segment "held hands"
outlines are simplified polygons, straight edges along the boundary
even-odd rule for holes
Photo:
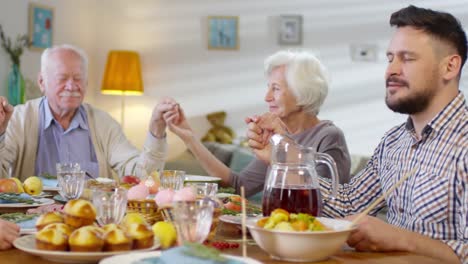
[[[19,233],[20,229],[19,226],[11,222],[5,221],[0,219],[0,250],[5,250],[11,248],[12,246],[13,241],[18,237],[19,237]]]
[[[12,105],[10,105],[5,97],[1,97],[0,95],[0,135],[1,135],[5,132],[8,125],[8,123],[12,115],[14,109]]]
[[[257,158],[267,163],[270,163],[271,147],[269,141],[273,134],[285,134],[288,132],[285,125],[277,115],[270,113],[266,113],[260,116],[255,115],[244,119],[248,126],[247,136],[248,140],[248,144],[253,150]]]
[[[158,138],[163,138],[165,135],[166,124],[165,117],[168,116],[172,116],[173,121],[177,121],[178,117],[178,105],[174,99],[170,98],[165,98],[157,104],[153,110],[151,119],[150,124],[150,131],[152,135]]]
[[[174,133],[179,137],[186,143],[190,143],[190,140],[194,138],[194,134],[192,129],[191,128],[188,123],[184,112],[182,108],[178,105],[177,104],[177,108],[164,115],[165,122],[167,123],[170,130],[170,131]]]

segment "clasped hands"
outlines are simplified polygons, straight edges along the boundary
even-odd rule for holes
[[[1,135],[5,132],[8,125],[8,123],[13,113],[14,107],[8,103],[8,100],[4,97],[0,96],[0,135]]]
[[[248,126],[248,129],[246,135],[248,139],[248,145],[253,151],[257,158],[263,161],[268,164],[270,163],[271,153],[271,147],[269,143],[270,138],[274,134],[281,134],[283,135],[288,133],[288,130],[286,126],[276,114],[270,113],[266,113],[259,116],[257,115],[251,116],[246,118],[245,121]]]

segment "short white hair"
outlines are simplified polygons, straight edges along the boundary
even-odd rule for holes
[[[297,101],[297,105],[302,107],[305,112],[317,115],[328,93],[328,86],[329,86],[326,69],[318,59],[312,53],[304,51],[279,51],[268,57],[264,63],[265,73],[268,77],[276,67],[285,66],[285,77],[286,81]]]
[[[46,77],[46,70],[50,62],[50,56],[54,53],[58,51],[64,50],[73,52],[79,56],[81,61],[82,69],[85,81],[87,79],[88,63],[88,58],[85,52],[81,49],[75,46],[67,44],[62,44],[64,45],[58,45],[48,48],[44,50],[41,56],[41,74]]]

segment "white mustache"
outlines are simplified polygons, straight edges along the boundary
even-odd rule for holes
[[[64,91],[59,94],[59,95],[63,97],[79,97],[82,95],[78,92],[72,92],[68,91]]]

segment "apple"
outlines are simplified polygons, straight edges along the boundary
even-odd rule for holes
[[[151,194],[156,194],[158,192],[159,186],[160,185],[158,181],[155,181],[151,178],[149,178],[145,180],[140,182],[141,185],[146,185],[148,187],[150,195]]]
[[[14,179],[9,178],[7,179],[0,179],[0,192],[7,193],[18,193],[19,191],[19,189],[17,184]]]
[[[127,175],[123,177],[122,178],[122,183],[130,184],[135,185],[140,183],[140,179],[136,176],[131,175]]]

